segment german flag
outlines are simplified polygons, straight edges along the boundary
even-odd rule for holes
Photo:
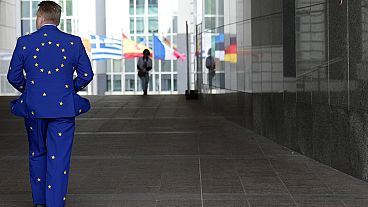
[[[228,62],[233,63],[237,63],[237,41],[236,37],[231,37],[230,40],[230,46],[226,48],[225,53],[225,61]]]

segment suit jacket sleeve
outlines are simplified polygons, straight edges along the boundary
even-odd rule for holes
[[[74,88],[75,92],[77,92],[81,90],[89,84],[92,80],[94,75],[92,69],[90,60],[86,52],[83,44],[80,38],[78,38],[78,50],[79,50],[77,58],[76,69],[77,76],[74,80]]]
[[[21,46],[21,42],[20,38],[18,38],[16,46],[14,50],[10,64],[9,70],[8,71],[7,78],[10,84],[20,92],[23,93],[25,89],[26,81],[23,71],[24,65],[23,47],[26,47],[22,45]]]

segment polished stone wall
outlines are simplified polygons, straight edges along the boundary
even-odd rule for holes
[[[368,73],[367,69],[368,51],[368,0],[264,0],[248,0],[246,1],[234,1],[238,8],[235,13],[235,21],[229,22],[222,28],[227,36],[236,35],[238,42],[238,57],[236,63],[224,62],[225,66],[225,87],[218,86],[211,90],[204,85],[201,98],[210,110],[223,115],[228,119],[254,131],[296,151],[351,175],[368,181]],[[225,47],[229,44],[229,40],[225,40]],[[218,33],[218,28],[211,31]]]

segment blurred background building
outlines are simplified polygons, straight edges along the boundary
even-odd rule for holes
[[[188,21],[192,32],[195,28],[197,1],[191,0],[179,3],[179,0],[105,0],[55,0],[63,7],[61,21],[59,27],[62,31],[87,38],[91,35],[103,35],[107,37],[122,40],[122,33],[132,40],[152,48],[152,42],[153,34],[161,36],[167,39],[182,53],[186,53],[186,34],[185,22]],[[9,1],[0,1],[1,17],[0,31],[1,35],[0,54],[0,95],[14,95],[18,93],[7,83],[6,76],[10,58],[16,42],[17,37],[36,31],[35,23],[39,0],[19,0]],[[140,80],[137,76],[136,71],[137,59],[108,60],[92,62],[96,76],[93,82],[82,94],[97,95],[113,94],[118,95],[128,95],[141,94]],[[179,60],[155,60],[149,88],[150,94],[181,94],[185,92],[187,84],[187,62]]]

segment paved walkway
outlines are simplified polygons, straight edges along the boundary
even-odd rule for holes
[[[108,96],[91,98],[94,109],[89,113],[78,118],[76,136],[74,145],[67,207],[241,207],[271,207],[278,206],[287,207],[291,206],[306,207],[368,207],[368,184],[304,157],[213,114],[208,113],[197,101],[187,101],[181,96],[150,96],[146,97]],[[27,141],[22,120],[9,115],[8,107],[9,97],[0,97],[0,207],[31,207],[31,198],[28,178]]]

